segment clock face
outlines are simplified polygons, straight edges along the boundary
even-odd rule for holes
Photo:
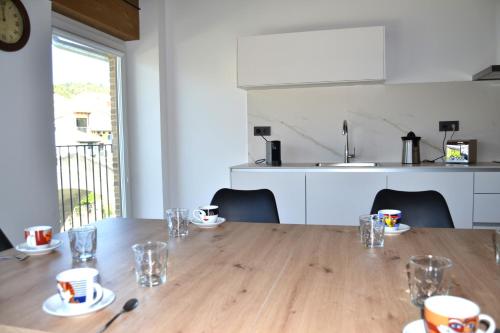
[[[20,40],[22,36],[23,28],[23,19],[18,8],[9,0],[0,0],[0,40],[6,43],[14,43]]]
[[[26,11],[20,0],[0,0],[0,48],[9,51],[14,51],[23,47],[27,42],[29,35],[29,19]]]

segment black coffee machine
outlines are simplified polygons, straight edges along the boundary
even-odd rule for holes
[[[281,142],[276,140],[274,141],[266,141],[266,163],[267,165],[276,166],[281,166]]]

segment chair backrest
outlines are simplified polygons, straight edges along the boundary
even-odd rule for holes
[[[6,250],[9,249],[13,247],[11,243],[5,235],[1,229],[0,230],[0,251]]]
[[[274,195],[269,189],[249,190],[239,190],[224,188],[217,191],[212,198],[211,204],[219,206],[219,216],[226,218],[229,221],[247,222],[268,223],[280,223],[277,207]]]
[[[410,192],[387,189],[383,189],[377,193],[370,213],[375,214],[382,209],[396,209],[402,212],[401,222],[414,227],[426,227],[449,228],[454,228],[454,224],[447,204],[445,199],[438,191],[428,191]]]

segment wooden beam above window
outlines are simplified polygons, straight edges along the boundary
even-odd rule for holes
[[[126,41],[137,40],[140,38],[139,25],[139,0],[52,0],[52,10],[73,19],[116,37]]]
[[[125,1],[132,5],[138,9],[139,9],[139,0],[123,0]]]

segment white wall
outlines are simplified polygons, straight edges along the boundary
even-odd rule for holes
[[[164,12],[160,9],[162,4],[157,0],[141,1],[140,22],[140,40],[126,43],[127,106],[126,106],[128,129],[127,147],[129,163],[129,182],[131,210],[131,217],[146,218],[163,218],[164,205],[163,184],[162,126],[161,115],[160,92],[160,46],[159,36],[165,33],[159,29]]]
[[[229,185],[228,166],[247,162],[248,139],[247,134],[247,93],[236,88],[236,39],[240,36],[375,25],[384,25],[387,29],[387,73],[389,83],[470,80],[472,75],[495,61],[497,47],[495,40],[496,0],[423,0],[419,1],[411,0],[253,0],[166,0],[167,21],[167,79],[169,84],[165,92],[169,99],[169,176],[171,183],[168,190],[171,204],[191,207],[207,202],[218,188]],[[390,106],[394,98],[400,107],[406,97],[415,102],[422,92],[412,94],[412,87],[392,93],[390,98],[382,100]],[[352,89],[349,101],[364,100],[368,104],[372,94],[370,90]],[[430,105],[448,119],[453,102],[443,111],[432,101],[422,101],[422,107]],[[304,117],[308,117],[309,105],[300,104],[302,108],[299,112]],[[292,100],[301,96],[291,89],[286,97]],[[337,124],[332,122],[332,140],[336,140]],[[394,112],[404,117],[406,110],[393,108]],[[260,107],[268,107],[269,113],[273,104],[263,105],[263,99]],[[332,97],[327,96],[322,100],[328,104]],[[489,94],[490,89],[473,95]],[[395,141],[398,146],[393,148],[400,154],[399,142]],[[488,112],[495,110],[495,104],[489,106]],[[464,128],[472,128],[463,119]],[[497,103],[494,98],[488,97],[489,102]],[[472,103],[470,112],[477,111]],[[418,118],[418,113],[407,116]],[[253,112],[249,103],[249,115]],[[482,128],[473,128],[479,133]],[[422,89],[430,90],[431,86]]]
[[[0,159],[0,225],[14,245],[23,239],[23,228],[32,225],[51,225],[56,228],[58,221],[56,162],[54,143],[54,118],[52,105],[51,42],[51,1],[25,0],[23,2],[29,14],[31,23],[31,35],[26,47],[16,52],[8,52],[0,51],[0,117],[0,142],[2,142],[2,153]]]
[[[454,139],[478,139],[478,161],[491,161],[500,159],[500,84],[495,81],[481,82],[426,83],[415,84],[371,85],[256,90],[248,92],[249,161],[265,158],[265,146],[261,137],[254,137],[250,130],[254,126],[269,125],[272,129],[272,140],[282,140],[282,162],[342,162],[346,136],[341,135],[343,119],[348,120],[350,150],[356,149],[356,161],[389,162],[401,162],[402,148],[401,137],[412,131],[422,138],[420,145],[421,159],[434,159],[442,155],[442,145],[444,132],[438,132],[438,121],[443,120],[460,120],[460,131],[454,134]],[[446,136],[450,140],[451,132]]]
[[[192,208],[209,202],[217,189],[229,186],[229,166],[241,163],[247,160],[246,117],[246,92],[236,88],[236,38],[239,33],[239,19],[247,20],[243,14],[249,2],[228,0],[224,1],[178,1],[168,0],[166,8],[167,17],[166,21],[168,41],[167,46],[167,98],[169,98],[168,127],[169,205]]]
[[[496,6],[496,37],[497,53],[496,60],[495,64],[500,64],[500,1],[497,1]]]

